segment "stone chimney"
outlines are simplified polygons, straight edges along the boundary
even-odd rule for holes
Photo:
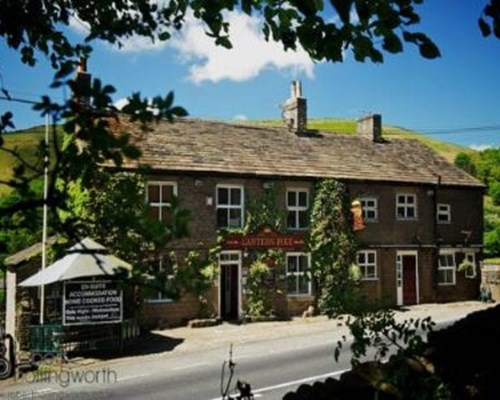
[[[282,105],[282,117],[289,130],[299,133],[307,130],[307,100],[302,95],[301,81],[293,81],[291,87],[291,97]]]
[[[90,108],[91,75],[87,71],[87,61],[85,58],[81,58],[78,65],[74,82],[73,93],[75,102],[82,108]]]
[[[74,79],[73,92],[73,100],[76,106],[76,110],[79,112],[88,112],[91,108],[91,75],[87,71],[87,59],[81,58],[77,68],[76,75]],[[88,141],[84,138],[85,134],[80,126],[76,124],[75,129],[75,141],[79,154],[82,154],[88,148]]]
[[[375,142],[382,142],[382,118],[380,114],[370,114],[360,118],[357,122],[357,133]]]

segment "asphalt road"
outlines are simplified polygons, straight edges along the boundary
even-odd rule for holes
[[[12,386],[0,393],[0,399],[122,399],[213,400],[220,399],[221,366],[229,357],[229,347],[220,347],[214,349],[173,354],[167,353],[129,358],[124,360],[99,364],[82,369],[62,370],[38,375],[28,374],[23,377],[18,385]],[[349,355],[346,347],[338,363],[334,361],[333,352],[336,343],[345,332],[344,328],[298,336],[293,336],[233,346],[233,360],[236,364],[233,385],[237,379],[249,382],[256,399],[281,399],[285,393],[295,389],[302,383],[325,379],[329,376],[337,376],[349,368]],[[459,318],[462,314],[454,314],[439,322],[440,326]]]

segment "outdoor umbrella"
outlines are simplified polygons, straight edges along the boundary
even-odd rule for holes
[[[69,249],[68,254],[54,263],[23,281],[18,285],[25,287],[46,285],[57,282],[78,278],[98,276],[114,275],[119,272],[132,269],[131,265],[120,259],[107,253],[106,248],[98,243],[89,238],[86,238]]]

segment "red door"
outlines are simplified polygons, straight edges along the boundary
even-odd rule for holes
[[[417,295],[416,272],[416,257],[413,255],[402,255],[402,264],[403,272],[402,276],[403,280],[403,305],[412,305],[417,303]]]

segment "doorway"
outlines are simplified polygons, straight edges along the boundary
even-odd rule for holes
[[[397,258],[396,268],[397,276],[397,305],[413,305],[419,303],[419,292],[418,269],[418,259],[416,251],[397,251]]]
[[[238,251],[226,251],[219,254],[220,277],[219,286],[219,314],[221,319],[230,321],[239,320],[241,315],[240,308],[241,310],[241,253]]]

